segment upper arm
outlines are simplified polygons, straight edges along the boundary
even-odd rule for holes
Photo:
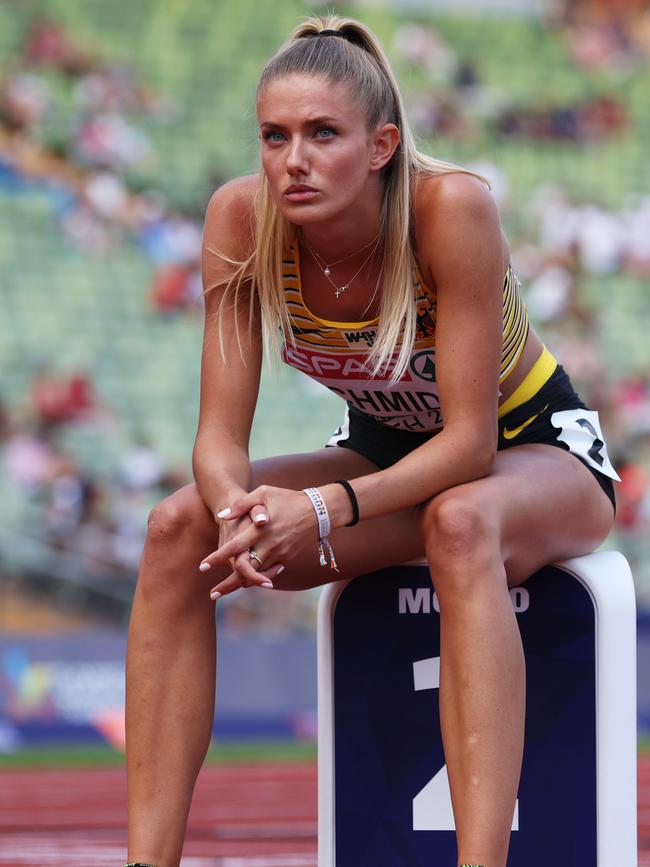
[[[436,368],[440,402],[446,430],[459,431],[472,442],[484,445],[487,433],[491,449],[496,447],[499,374],[503,336],[503,284],[507,259],[507,252],[496,205],[489,191],[479,180],[464,174],[451,174],[426,181],[419,186],[416,210],[416,236],[419,261],[433,275],[437,296],[436,343]]]
[[[232,181],[219,188],[212,196],[207,208],[203,236],[202,266],[205,306],[205,316],[201,374],[201,392],[198,435],[229,440],[247,448],[259,386],[262,352],[259,311],[255,311],[253,322],[249,322],[249,286],[243,285],[238,306],[233,305],[229,299],[221,306],[225,290],[224,282],[233,272],[235,267],[223,258],[241,261],[247,258],[253,247],[252,203],[257,179],[250,176]]]

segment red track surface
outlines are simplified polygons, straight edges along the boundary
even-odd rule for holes
[[[182,867],[316,867],[316,772],[314,764],[265,764],[253,766],[208,767],[201,774],[190,819]],[[14,771],[0,774],[0,867],[119,867],[125,860],[125,798],[124,771],[114,769],[93,771]],[[650,756],[639,759],[639,867],[650,867]]]

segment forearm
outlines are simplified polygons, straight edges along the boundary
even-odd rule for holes
[[[250,491],[252,478],[250,462],[247,451],[241,447],[212,440],[208,442],[199,435],[195,443],[192,460],[194,476],[200,496],[213,515],[218,512],[246,492]]]
[[[444,490],[488,475],[493,464],[494,450],[488,443],[485,447],[477,448],[476,443],[463,437],[454,436],[453,432],[442,431],[430,441],[411,452],[391,467],[350,480],[358,501],[360,519],[365,520],[378,517],[407,508],[417,506]],[[343,526],[351,520],[352,512],[350,500],[342,485],[332,484],[319,488],[325,498],[333,527]]]

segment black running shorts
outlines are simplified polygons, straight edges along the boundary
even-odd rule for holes
[[[600,426],[597,412],[588,409],[574,390],[567,374],[559,364],[553,373],[532,397],[500,418],[498,424],[498,451],[526,444],[534,443],[555,446],[571,452],[589,469],[616,509],[613,480],[619,480],[610,462]],[[348,448],[364,456],[381,469],[387,468],[430,439],[435,434],[404,431],[386,426],[352,406],[348,406],[348,418],[345,425],[337,430],[327,445]]]

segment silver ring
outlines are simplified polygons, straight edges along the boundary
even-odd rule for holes
[[[261,568],[262,566],[263,569],[263,563],[261,559],[257,553],[251,548],[249,548],[249,556],[250,560],[254,560],[258,562]]]

